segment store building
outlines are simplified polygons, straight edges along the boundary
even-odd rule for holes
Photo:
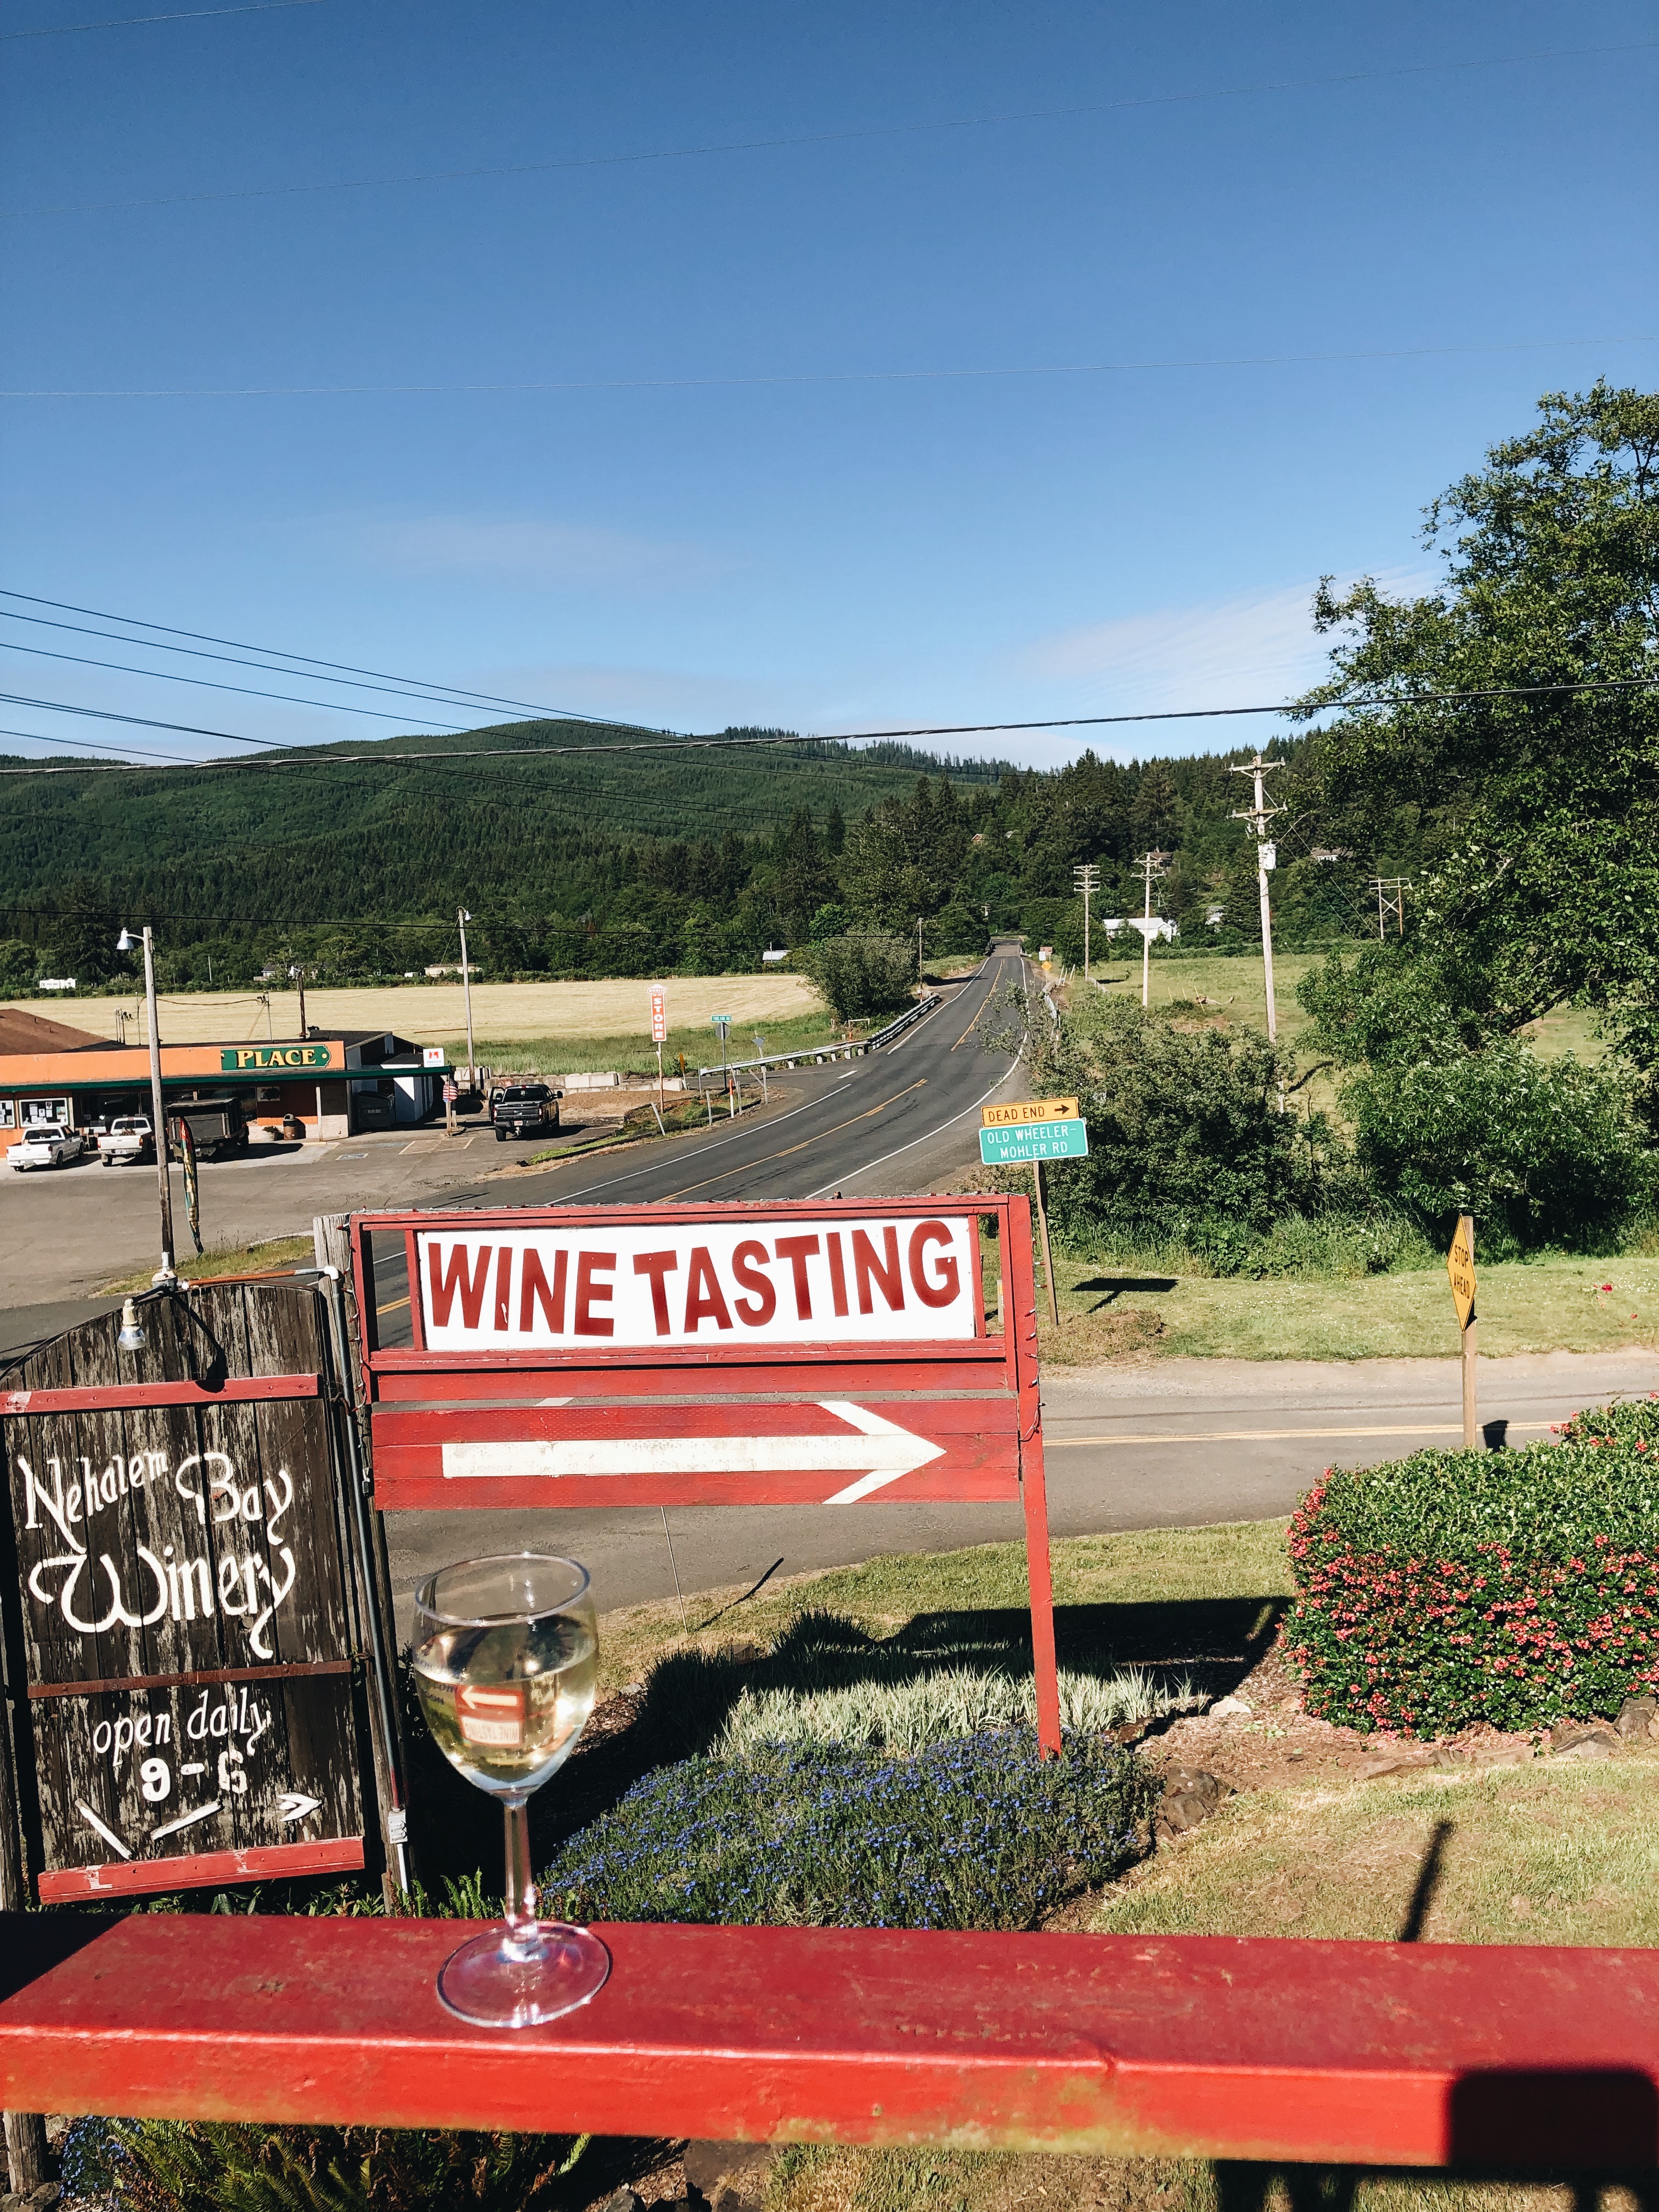
[[[300,1123],[307,1139],[334,1139],[366,1130],[417,1124],[441,1112],[443,1082],[453,1072],[443,1047],[422,1047],[391,1033],[355,1031],[324,1037],[313,1030],[305,1039],[161,1046],[163,1105],[235,1095],[249,1124]],[[85,1130],[104,1127],[115,1115],[150,1113],[149,1057],[145,1043],[118,1045],[18,1009],[0,1010],[0,1150],[10,1147],[28,1127],[52,1121]]]

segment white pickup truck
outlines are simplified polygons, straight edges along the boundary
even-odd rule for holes
[[[155,1159],[155,1148],[150,1122],[143,1116],[118,1116],[112,1121],[109,1129],[98,1137],[98,1150],[101,1164],[106,1168],[119,1163],[139,1163]]]
[[[10,1167],[15,1170],[53,1168],[81,1158],[85,1146],[79,1133],[54,1123],[43,1123],[26,1128],[20,1142],[11,1147],[8,1155]]]

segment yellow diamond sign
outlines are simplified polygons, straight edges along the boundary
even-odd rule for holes
[[[1079,1118],[1079,1099],[1073,1097],[1055,1099],[1012,1102],[986,1106],[981,1110],[982,1125],[988,1128],[1014,1127]]]
[[[1474,1309],[1476,1286],[1474,1250],[1474,1226],[1471,1216],[1464,1215],[1461,1216],[1447,1258],[1447,1268],[1460,1325],[1467,1330]]]

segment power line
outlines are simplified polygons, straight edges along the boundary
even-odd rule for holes
[[[173,683],[303,705],[321,709],[390,720],[404,725],[412,722],[451,733],[464,733],[465,726],[434,722],[426,717],[367,708],[352,702],[340,702],[279,694],[262,689],[195,678],[171,671],[147,669],[86,656],[30,647],[0,637],[0,648],[76,665],[94,666]]]
[[[727,155],[825,146],[1180,106],[1302,90],[1649,50],[1659,41],[1645,40],[1613,45],[1530,52],[1468,60],[1279,81],[1039,110],[995,112],[985,115],[726,142],[538,162],[471,167],[201,192],[0,210],[0,219],[19,219],[49,215],[289,198],[442,182],[479,180],[699,159]],[[64,27],[87,30],[108,25],[83,25]],[[281,0],[281,4],[302,4],[304,0]],[[253,12],[228,9],[210,13]],[[158,16],[137,21],[178,20]]]
[[[119,746],[105,740],[82,739],[58,734],[49,735],[6,729],[0,731],[0,736],[24,739],[33,743],[81,747],[99,753],[118,752],[142,761],[183,766],[198,765],[190,757]]]
[[[253,746],[280,746],[282,741],[162,720],[107,709],[99,709],[0,692],[0,702],[71,714],[84,718],[112,721],[209,737]],[[53,742],[48,738],[40,742]]]
[[[246,4],[122,19],[108,19],[88,22],[0,33],[0,41],[46,37],[112,28],[120,28],[259,12],[270,12],[295,7],[323,4],[323,0],[246,0]]]
[[[726,389],[1140,374],[1160,371],[1360,363],[1659,343],[1656,334],[1616,334],[1599,337],[1267,356],[1184,357],[1035,365],[765,374],[753,375],[602,379],[433,384],[353,384],[280,386],[0,388],[0,400],[92,400],[276,397],[515,395],[635,390]]]
[[[948,735],[1000,733],[1274,714],[1290,719],[1321,713],[1372,712],[1540,696],[1633,692],[1659,689],[1659,676],[1629,679],[1589,680],[1419,694],[1393,698],[1330,700],[1311,708],[1285,702],[949,726],[923,726],[837,733],[775,733],[653,737],[600,744],[429,749],[419,751],[325,752],[312,747],[259,755],[257,765],[279,770],[320,765],[426,765],[455,760],[538,758],[660,751],[679,752],[762,746],[858,745]],[[0,703],[26,704],[90,717],[208,736],[231,737],[229,733],[102,710],[0,695]],[[157,772],[88,763],[0,769],[0,775]],[[227,758],[180,763],[199,771],[253,767],[254,760]],[[236,742],[271,745],[278,741],[241,737]]]
[[[155,631],[159,636],[194,639],[200,645],[223,645],[240,652],[267,654],[274,659],[302,664],[300,667],[273,671],[301,678],[307,666],[335,672],[343,680],[348,677],[375,678],[388,687],[407,683],[412,688],[402,696],[423,696],[436,703],[460,706],[507,707],[544,717],[586,721],[597,726],[635,727],[607,718],[511,699],[332,661],[274,647],[264,647],[67,603],[0,587],[0,598],[87,615],[100,621],[120,623],[127,629]],[[187,653],[191,648],[156,644],[153,649]],[[13,615],[1,609],[9,620],[34,621],[41,618]],[[127,643],[150,647],[152,640],[128,639]],[[239,665],[270,666],[270,662]],[[69,629],[77,626],[52,624]]]

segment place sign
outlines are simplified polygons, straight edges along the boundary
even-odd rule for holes
[[[222,1049],[220,1055],[222,1073],[325,1069],[332,1065],[331,1048],[326,1044],[267,1045]]]
[[[981,1110],[982,1125],[988,1128],[1007,1127],[1079,1118],[1079,1103],[1076,1097],[1053,1099],[1018,1101],[985,1106]]]
[[[1013,1127],[982,1127],[979,1133],[981,1164],[989,1166],[1037,1163],[1086,1157],[1089,1149],[1086,1126],[1081,1118],[1068,1118]]]
[[[39,1810],[39,1891],[43,1903],[362,1867],[365,1858],[352,1654],[319,1297],[307,1287],[252,1284],[192,1285],[191,1295],[142,1301],[144,1350],[118,1351],[113,1316],[85,1324],[9,1371],[0,1407],[27,1722],[19,1733]],[[256,1363],[298,1371],[227,1374]]]

